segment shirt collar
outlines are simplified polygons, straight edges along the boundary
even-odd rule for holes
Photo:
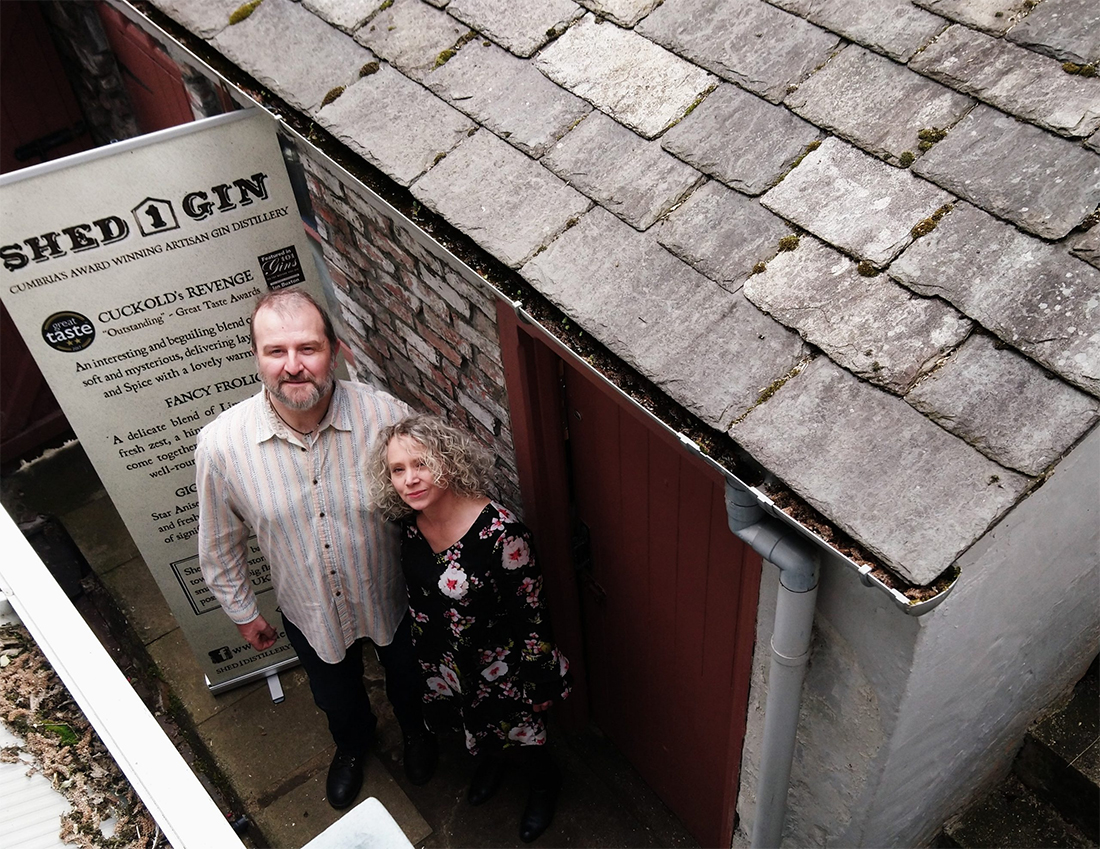
[[[260,410],[256,423],[256,442],[261,443],[269,439],[277,437],[290,441],[301,441],[301,436],[290,429],[276,414],[267,395],[266,389],[261,389],[257,398]],[[342,385],[343,381],[335,380],[334,392],[329,409],[317,428],[318,435],[329,427],[342,431],[352,430],[348,394]]]

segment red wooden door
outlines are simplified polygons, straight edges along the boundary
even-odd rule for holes
[[[571,486],[574,502],[588,684],[592,717],[703,846],[730,846],[740,758],[744,733],[761,559],[728,531],[722,478],[620,398],[576,368],[565,365],[565,387]]]
[[[150,36],[112,7],[102,3],[97,8],[132,104],[135,118],[142,133],[148,133],[193,121],[194,117],[179,67]]]

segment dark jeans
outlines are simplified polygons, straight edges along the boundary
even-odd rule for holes
[[[363,647],[369,640],[361,639],[348,648],[343,661],[333,664],[322,661],[299,629],[284,614],[283,623],[288,637],[308,677],[315,703],[326,715],[330,731],[338,749],[351,754],[364,754],[372,743],[377,720],[372,711],[364,682]],[[403,733],[424,732],[420,674],[411,639],[410,614],[406,613],[389,646],[376,646],[377,655],[385,671],[386,693]]]

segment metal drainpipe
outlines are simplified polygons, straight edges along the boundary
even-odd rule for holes
[[[756,808],[751,839],[752,849],[776,849],[780,844],[800,709],[801,690],[808,661],[819,574],[820,556],[818,548],[779,520],[765,514],[753,492],[727,478],[726,493],[727,517],[731,531],[781,571],[774,627],[771,643],[772,656],[769,674]]]

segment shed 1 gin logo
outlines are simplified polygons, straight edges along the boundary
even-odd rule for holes
[[[62,311],[50,315],[42,325],[42,335],[47,344],[56,350],[67,353],[76,353],[89,347],[95,339],[96,332],[91,320],[79,313],[72,311]]]

